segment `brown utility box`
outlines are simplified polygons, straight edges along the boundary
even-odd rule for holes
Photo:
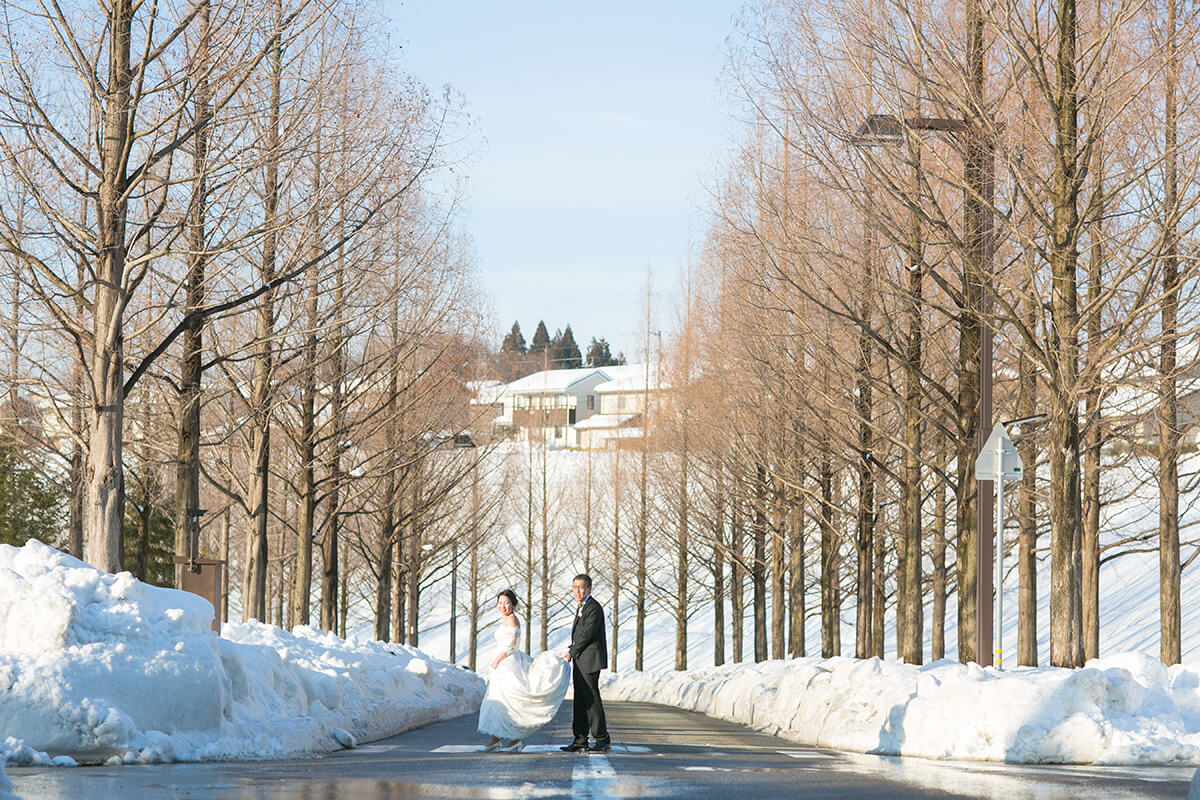
[[[210,602],[214,609],[212,628],[215,632],[220,632],[221,602],[225,561],[216,559],[197,558],[194,562],[199,571],[194,571],[188,565],[188,558],[181,556],[174,556],[175,563],[182,564],[182,588],[204,598]]]

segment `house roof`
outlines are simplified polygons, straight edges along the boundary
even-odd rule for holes
[[[596,388],[596,392],[601,394],[618,393],[641,393],[647,390],[647,365],[645,363],[604,369],[607,371],[612,370],[617,372],[609,376],[613,379]],[[652,367],[649,371],[650,391],[669,388],[666,382],[661,379]]]
[[[472,381],[468,383],[468,387],[474,395],[473,403],[483,405],[490,405],[499,402],[501,396],[504,392],[506,385],[503,381],[495,380],[484,380],[480,381]]]
[[[622,427],[637,417],[637,414],[596,414],[575,424],[576,429],[583,430],[614,429]]]
[[[509,384],[504,391],[505,394],[540,394],[565,392],[576,384],[598,373],[606,379],[611,377],[607,372],[610,368],[599,369],[595,368],[581,368],[579,369],[569,369],[547,370],[528,375]]]

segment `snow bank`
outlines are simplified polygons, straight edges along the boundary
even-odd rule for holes
[[[0,751],[10,763],[47,763],[48,754],[91,762],[143,762],[278,757],[338,749],[350,742],[371,740],[473,710],[482,698],[484,683],[474,674],[406,647],[375,642],[352,644],[313,628],[299,628],[292,632],[257,623],[225,625],[222,638],[211,632],[212,605],[194,594],[142,584],[127,573],[110,575],[36,541],[17,548],[0,544],[0,738],[10,737]]]
[[[17,800],[16,796],[12,794],[12,785],[11,781],[7,776],[4,769],[4,762],[0,758],[0,800]]]
[[[806,658],[687,671],[632,672],[606,676],[605,698],[671,705],[743,724],[807,744],[858,752],[942,759],[1084,764],[1200,764],[1200,676],[1195,666],[1167,667],[1143,654],[1124,654],[1091,661],[1083,669],[1025,668],[1003,671],[945,660],[919,667],[876,659]]]

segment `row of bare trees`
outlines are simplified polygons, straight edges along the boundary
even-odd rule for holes
[[[1049,591],[1050,663],[1075,667],[1099,653],[1100,564],[1150,547],[1160,552],[1162,660],[1180,662],[1180,576],[1200,548],[1180,538],[1180,494],[1195,477],[1179,471],[1194,413],[1184,400],[1195,390],[1196,260],[1197,41],[1195,16],[1178,14],[1173,0],[1100,3],[1077,15],[1074,2],[1010,4],[877,0],[779,1],[744,15],[728,74],[748,123],[713,194],[709,234],[686,281],[688,300],[667,377],[674,408],[659,428],[682,503],[662,527],[678,529],[676,594],[687,597],[688,549],[710,554],[706,582],[719,609],[729,591],[738,648],[743,575],[750,582],[755,658],[805,653],[806,581],[817,582],[822,655],[839,655],[843,612],[853,608],[854,652],[860,657],[884,654],[884,614],[894,609],[898,656],[911,663],[944,656],[947,608],[957,609],[958,658],[976,660],[976,622],[992,610],[976,601],[978,523],[974,463],[981,441],[981,402],[1001,420],[1045,416],[1012,428],[1027,468],[1013,502],[1019,599],[1018,662],[1037,664],[1037,597]],[[1159,494],[1155,517],[1106,528],[1104,508],[1144,488]],[[1050,559],[1050,587],[1037,587],[1037,562]],[[688,605],[681,599],[672,604],[682,626]]]
[[[805,623],[814,621],[821,655],[881,656],[893,628],[897,656],[913,664],[950,655],[975,661],[979,615],[991,615],[991,598],[978,598],[977,537],[992,535],[973,470],[988,419],[1025,421],[1009,427],[1026,467],[1009,501],[1005,585],[1018,587],[1017,663],[1038,664],[1039,600],[1049,600],[1049,663],[1076,667],[1100,653],[1101,564],[1145,552],[1159,553],[1161,659],[1171,665],[1182,658],[1180,576],[1200,553],[1200,541],[1183,535],[1187,496],[1194,494],[1197,366],[1196,158],[1200,121],[1197,21],[1169,0],[1113,0],[1077,12],[1074,2],[997,4],[916,0],[776,1],[745,13],[732,52],[728,79],[746,123],[713,190],[708,235],[684,277],[677,334],[661,357],[644,348],[662,389],[642,421],[650,434],[641,446],[606,455],[608,506],[595,510],[613,547],[593,559],[593,572],[609,576],[615,652],[632,620],[635,669],[644,664],[646,613],[667,613],[676,623],[675,667],[685,669],[697,614],[711,615],[714,662],[815,654]],[[1050,586],[1038,586],[1039,565],[1049,561]]]
[[[470,383],[480,362],[481,304],[473,279],[473,252],[458,223],[458,188],[446,169],[464,155],[470,131],[449,92],[439,97],[399,70],[381,50],[380,23],[365,3],[277,0],[257,5],[200,0],[147,4],[122,1],[101,5],[45,3],[5,7],[0,38],[8,66],[0,80],[0,284],[11,303],[4,380],[9,410],[36,407],[38,420],[8,413],[4,427],[25,429],[26,456],[70,496],[67,550],[104,570],[133,569],[146,578],[156,518],[166,518],[175,562],[212,554],[228,560],[242,617],[346,632],[353,593],[367,594],[377,637],[416,640],[418,598],[457,541],[469,547],[490,507],[486,498],[464,517],[454,494],[470,484],[486,448],[471,438]]]

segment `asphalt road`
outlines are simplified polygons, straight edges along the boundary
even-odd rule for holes
[[[1187,798],[1194,768],[1027,767],[1018,765],[941,762],[850,754],[804,747],[693,713],[648,704],[616,703],[606,705],[615,747],[609,754],[566,754],[557,748],[570,740],[570,703],[566,703],[552,723],[530,739],[528,750],[518,754],[481,752],[474,716],[462,717],[350,750],[308,760],[48,769],[9,767],[15,792],[25,800],[210,800],[359,800],[396,800],[412,798],[744,798],[976,798]]]

